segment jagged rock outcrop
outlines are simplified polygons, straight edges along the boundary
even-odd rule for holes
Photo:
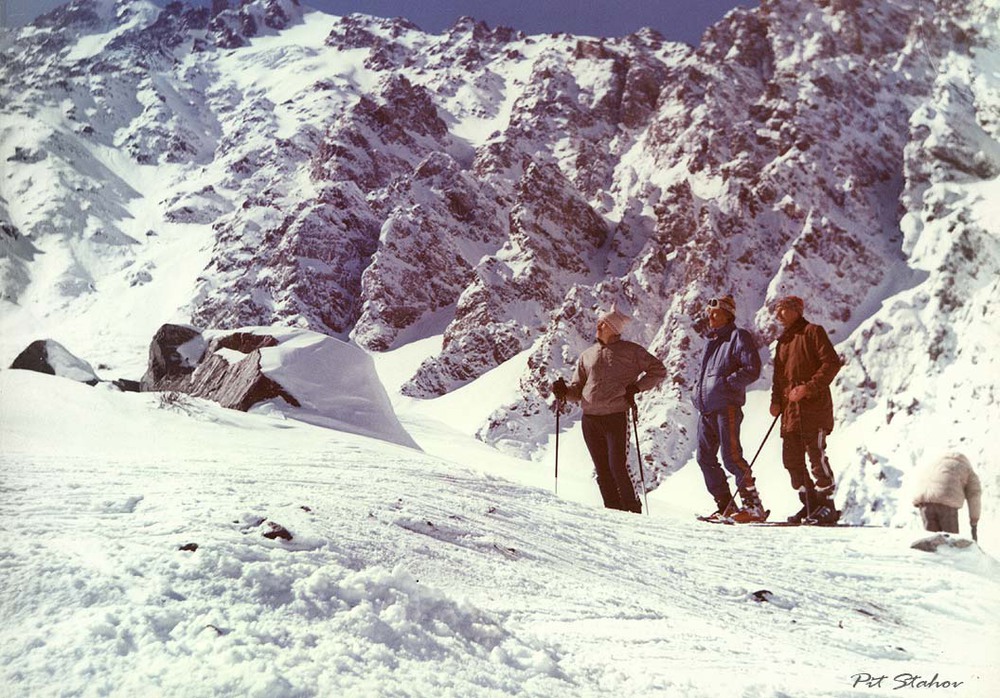
[[[166,324],[158,329],[149,346],[147,369],[140,381],[141,389],[147,391],[179,390],[189,382],[191,375],[205,353],[206,344],[201,331],[191,326],[171,324]]]
[[[382,226],[371,262],[361,275],[361,296],[366,299],[352,334],[359,344],[375,350],[388,349],[396,343],[403,332],[422,321],[433,321],[435,313],[451,311],[474,277],[476,267],[484,255],[494,252],[507,237],[506,201],[503,195],[475,179],[447,154],[435,152],[418,164],[411,177],[397,183],[393,190],[394,206]]]
[[[0,300],[15,302],[30,282],[29,266],[39,251],[18,229],[10,220],[9,212],[5,202],[0,198]]]
[[[149,367],[141,382],[141,391],[172,391],[210,400],[230,409],[248,411],[254,408],[281,413],[292,419],[373,437],[413,448],[418,447],[398,421],[385,390],[379,381],[370,356],[358,348],[336,339],[304,329],[249,327],[232,330],[203,330],[183,325],[164,325],[156,334],[150,346]]]
[[[227,408],[246,411],[258,403],[280,398],[293,407],[300,407],[299,401],[275,381],[263,373],[261,366],[261,349],[278,346],[278,340],[269,336],[260,337],[246,333],[238,333],[217,338],[210,343],[205,358],[192,373],[185,392],[197,397],[210,399]]]
[[[420,398],[441,395],[475,378],[526,349],[539,334],[538,320],[545,318],[574,284],[588,281],[599,272],[595,263],[608,236],[607,224],[574,189],[555,164],[539,165],[531,163],[518,184],[509,216],[509,239],[500,251],[483,259],[474,270],[475,275],[458,301],[455,318],[445,331],[442,352],[422,365],[413,379],[403,386],[403,393]]]
[[[278,346],[278,339],[270,335],[247,332],[226,333],[210,339],[195,327],[167,324],[158,330],[150,345],[148,369],[139,383],[143,392],[176,391],[211,400],[227,408],[247,411],[257,403],[279,398],[296,407],[300,406],[299,402],[275,381],[265,375],[261,367],[261,349]]]

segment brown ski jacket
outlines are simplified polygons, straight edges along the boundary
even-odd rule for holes
[[[832,396],[829,387],[841,367],[842,363],[823,327],[808,322],[801,317],[784,331],[777,343],[775,354],[774,377],[770,402],[782,408],[781,431],[782,435],[795,433],[811,434],[821,429],[828,435],[834,428]],[[800,386],[806,387],[806,397],[796,402],[790,402],[788,396],[793,387]]]

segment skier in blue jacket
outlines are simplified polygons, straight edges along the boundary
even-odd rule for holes
[[[699,410],[697,460],[702,471],[707,488],[717,504],[717,511],[710,516],[718,518],[728,517],[738,522],[763,521],[768,516],[762,505],[750,467],[743,454],[739,438],[747,387],[759,377],[761,366],[757,345],[749,332],[735,325],[736,306],[732,295],[709,300],[706,308],[711,331],[693,396],[694,405]],[[718,458],[720,450],[725,468],[734,476],[742,507],[738,507]]]

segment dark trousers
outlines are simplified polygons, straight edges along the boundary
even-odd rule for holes
[[[701,414],[698,423],[696,459],[701,469],[707,489],[717,502],[729,503],[731,495],[726,475],[719,463],[718,455],[720,451],[725,468],[734,476],[738,489],[755,487],[755,482],[748,464],[743,455],[740,439],[740,428],[743,418],[743,411],[739,406],[731,405],[716,412]]]
[[[820,429],[810,432],[783,434],[783,463],[790,476],[792,487],[800,492],[814,492],[824,499],[832,497],[835,483],[833,473],[826,454],[826,433]],[[812,479],[806,467],[806,459],[807,455],[811,467]]]
[[[955,534],[959,534],[958,509],[941,504],[929,503],[920,505],[921,516],[924,524],[925,530],[933,532],[946,532]]]
[[[595,466],[598,485],[606,508],[641,513],[641,508],[627,465],[628,424],[627,413],[623,412],[607,415],[584,415],[582,421],[583,436]]]

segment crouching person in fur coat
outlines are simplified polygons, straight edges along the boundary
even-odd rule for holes
[[[917,491],[912,504],[920,509],[925,529],[934,532],[959,533],[958,512],[964,502],[968,503],[970,527],[973,540],[978,540],[977,529],[981,511],[981,484],[967,457],[960,453],[948,453],[918,472]]]

